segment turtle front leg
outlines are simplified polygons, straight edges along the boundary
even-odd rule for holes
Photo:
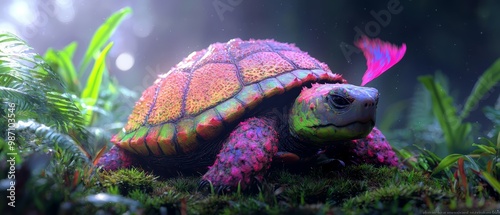
[[[364,138],[353,140],[347,142],[341,146],[334,146],[327,149],[325,153],[330,157],[337,158],[344,161],[353,163],[358,164],[366,163],[371,164],[378,166],[398,166],[398,159],[395,153],[383,134],[377,128],[373,128],[373,130]]]
[[[112,171],[117,170],[123,168],[128,168],[132,166],[133,164],[137,164],[138,163],[134,154],[131,153],[114,145],[113,145],[111,149],[100,158],[99,159],[96,165],[97,167],[101,166],[103,170]]]
[[[353,160],[358,163],[367,163],[377,165],[398,166],[398,159],[395,153],[385,137],[378,128],[373,128],[373,129],[368,136],[364,138],[351,141],[351,146],[350,151],[354,156]]]
[[[204,175],[200,184],[200,188],[206,186],[210,183],[217,188],[217,192],[221,192],[228,191],[239,186],[244,189],[254,182],[261,182],[266,171],[270,166],[273,156],[278,151],[278,135],[273,126],[273,122],[271,119],[254,117],[246,120],[238,124],[234,130],[224,142],[222,148],[217,157],[215,162]]]

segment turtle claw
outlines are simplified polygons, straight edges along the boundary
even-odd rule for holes
[[[341,168],[346,166],[345,162],[342,160],[329,157],[324,153],[320,153],[316,155],[312,162],[314,164],[312,165],[321,166],[329,166],[337,168]]]
[[[325,165],[334,165],[342,167],[345,167],[345,162],[341,160],[332,158],[330,158],[326,160],[323,160],[317,163],[317,164],[322,166]]]
[[[210,187],[211,184],[212,183],[207,180],[202,180],[198,183],[198,187],[197,190],[200,191],[204,191],[208,190],[209,186]]]
[[[204,193],[209,193],[221,195],[233,192],[233,187],[224,185],[214,186],[213,183],[207,180],[201,180],[198,184],[198,188],[197,190]]]

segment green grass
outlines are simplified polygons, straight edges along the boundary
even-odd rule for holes
[[[448,187],[447,181],[431,178],[418,171],[384,167],[378,168],[368,165],[350,166],[334,171],[326,171],[319,168],[296,173],[292,173],[286,170],[277,170],[270,172],[258,191],[218,195],[196,190],[199,177],[177,177],[161,180],[147,173],[136,170],[122,170],[114,172],[100,172],[94,189],[101,192],[109,192],[109,187],[113,184],[128,183],[126,195],[119,191],[123,198],[135,201],[139,205],[133,212],[127,205],[119,206],[108,204],[103,205],[90,202],[86,202],[70,210],[74,212],[88,213],[100,210],[114,213],[137,212],[141,211],[147,214],[156,214],[162,211],[168,211],[174,214],[182,214],[183,210],[189,214],[323,214],[331,212],[339,212],[356,214],[363,213],[383,212],[406,213],[422,213],[423,211],[448,210],[454,195]],[[484,203],[475,205],[465,210],[491,209],[495,203],[479,197],[474,201]],[[111,182],[109,178],[116,178],[116,180],[127,180],[127,182]],[[144,184],[154,189],[144,189]],[[109,193],[115,195],[118,193]]]

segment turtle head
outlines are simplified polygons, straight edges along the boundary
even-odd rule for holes
[[[290,131],[292,135],[305,142],[320,146],[325,146],[336,142],[362,138],[368,135],[374,127],[378,100],[378,92],[375,88],[363,87],[347,84],[314,84],[309,88],[305,87],[296,99],[290,112],[289,119]]]

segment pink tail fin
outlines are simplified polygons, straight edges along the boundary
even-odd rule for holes
[[[379,39],[371,39],[365,36],[364,36],[354,44],[362,50],[364,55],[367,60],[367,69],[363,77],[361,87],[368,83],[382,74],[402,59],[406,51],[406,44],[403,43],[401,47],[382,41]]]

